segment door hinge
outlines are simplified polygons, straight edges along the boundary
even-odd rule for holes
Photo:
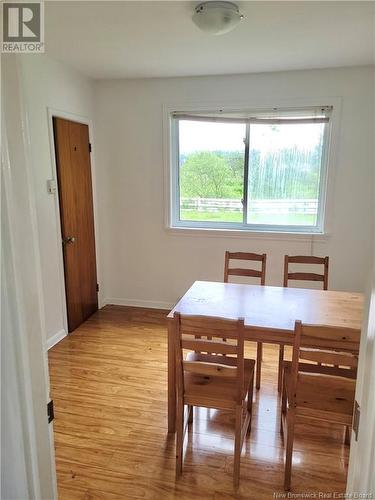
[[[99,292],[99,285],[97,282],[96,287],[96,291]]]
[[[358,440],[358,436],[360,421],[360,407],[357,401],[355,401],[354,405],[353,420],[352,427],[355,437],[356,442]]]
[[[50,400],[47,405],[47,406],[48,424],[52,422],[54,419],[54,405],[53,400]]]
[[[92,150],[92,146],[90,142],[89,143],[89,151],[91,154]]]

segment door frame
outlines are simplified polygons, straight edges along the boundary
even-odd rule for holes
[[[358,364],[358,372],[355,398],[360,408],[360,414],[358,438],[352,433],[346,491],[349,498],[354,498],[354,494],[375,494],[375,479],[373,473],[375,465],[375,351],[375,254],[373,260],[373,268],[365,295],[366,299],[366,307],[363,321],[360,350]],[[375,250],[375,239],[372,246]]]
[[[35,189],[32,181],[31,146],[22,77],[21,56],[15,54],[2,60],[2,91],[1,100],[10,104],[3,107],[1,117],[3,127],[1,131],[2,147],[1,167],[2,189],[7,215],[1,214],[1,222],[6,230],[12,228],[3,256],[6,268],[10,270],[11,279],[5,283],[15,309],[9,315],[16,325],[12,334],[15,347],[17,382],[18,392],[13,395],[22,409],[20,416],[22,428],[20,434],[25,449],[24,453],[27,487],[30,498],[47,498],[51,500],[57,499],[56,465],[54,447],[53,422],[48,423],[46,407],[49,396],[49,371],[44,342],[45,338],[44,306],[35,196]],[[3,86],[3,77],[7,84]],[[15,204],[14,200],[23,200]],[[26,243],[28,251],[24,252]]]
[[[88,127],[90,145],[93,144],[93,123],[90,118],[47,106],[47,113],[52,176],[56,186],[55,201],[56,227],[56,233],[57,243],[59,247],[58,258],[60,288],[62,300],[61,306],[65,332],[68,336],[68,325],[64,266],[64,261],[63,250],[61,242],[61,220],[56,159],[56,153],[53,122],[53,117],[60,118],[89,126]],[[94,221],[95,243],[96,264],[97,278],[99,284],[101,282],[99,242],[100,238],[98,220],[97,193],[97,185],[95,163],[95,148],[92,147],[90,158],[93,198],[93,209]],[[99,309],[105,305],[102,300],[103,292],[100,285],[98,295],[98,307]]]

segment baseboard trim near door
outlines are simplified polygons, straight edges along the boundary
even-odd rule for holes
[[[62,329],[59,331],[51,337],[47,339],[46,344],[46,350],[48,350],[51,348],[67,336],[67,332],[63,329]]]
[[[174,303],[158,301],[153,301],[133,299],[117,298],[106,298],[102,301],[108,305],[112,305],[129,306],[146,308],[157,309],[163,309],[168,310],[173,309]]]

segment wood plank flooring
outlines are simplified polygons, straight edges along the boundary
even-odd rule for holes
[[[49,351],[51,390],[55,405],[54,429],[59,500],[180,499],[211,499],[215,500],[288,498],[283,491],[283,466],[284,448],[279,432],[280,402],[276,391],[278,347],[264,345],[261,390],[255,391],[252,431],[244,447],[241,462],[241,480],[238,492],[234,492],[232,485],[234,418],[230,413],[213,410],[195,409],[193,426],[185,442],[186,454],[182,478],[175,483],[175,460],[174,437],[167,435],[167,334],[165,324],[165,311],[150,310],[112,306],[106,306],[70,335]],[[292,493],[344,493],[349,449],[343,443],[343,431],[341,427],[305,425],[297,428],[293,461]],[[249,345],[246,356],[255,358],[255,346]]]

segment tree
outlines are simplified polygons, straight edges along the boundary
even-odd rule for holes
[[[225,159],[219,157],[216,153],[207,151],[201,151],[189,155],[186,160],[181,166],[180,173],[180,182],[181,196],[186,197],[213,198],[229,198],[233,197],[233,174],[232,170]]]
[[[249,161],[249,180],[248,193],[249,199],[302,199],[318,197],[321,159],[321,144],[317,144],[314,148],[308,150],[293,148],[287,148],[276,151],[262,152],[251,147]],[[241,199],[243,195],[244,169],[244,151],[200,151],[181,156],[180,177],[180,187],[182,197],[191,198],[220,198]]]

